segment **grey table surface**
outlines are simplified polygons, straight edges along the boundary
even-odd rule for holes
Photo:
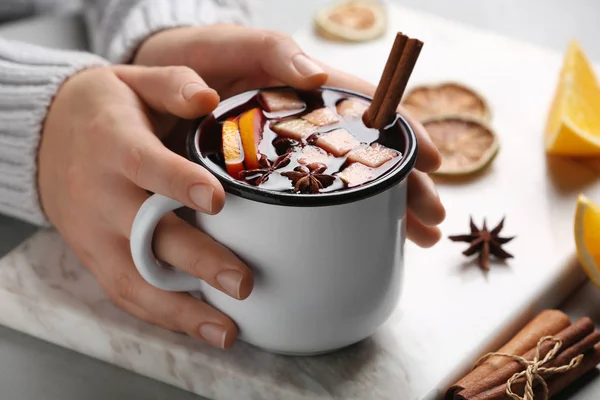
[[[176,400],[199,399],[199,397],[97,360],[47,343],[0,326],[0,400],[32,400],[167,399]],[[592,59],[600,62],[600,44],[596,41],[600,34],[600,25],[596,22],[600,11],[600,3],[596,0],[573,0],[569,2],[562,0],[456,0],[452,1],[432,0],[399,0],[399,4],[500,33],[504,35],[562,51],[571,38],[579,39]],[[82,23],[77,16],[52,16],[13,23],[0,27],[0,36],[51,46],[66,44],[72,47],[86,48]],[[309,21],[315,10],[329,0],[304,0],[300,1],[262,0],[256,21],[257,25],[286,32],[291,34]],[[600,322],[600,292],[587,282],[562,307],[573,317],[588,315]],[[0,258],[36,231],[35,227],[0,216]],[[600,399],[600,379],[597,374],[562,397],[577,400]]]

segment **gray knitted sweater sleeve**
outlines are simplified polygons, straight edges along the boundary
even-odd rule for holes
[[[115,63],[126,63],[130,61],[135,51],[142,41],[150,35],[161,30],[180,26],[203,25],[218,23],[230,23],[246,25],[250,23],[251,17],[250,11],[258,0],[86,0],[86,20],[88,27],[91,45],[94,52],[103,56]]]
[[[53,98],[62,83],[70,76],[83,68],[108,64],[105,60],[91,54],[53,50],[23,43],[0,39],[0,213],[12,216],[37,225],[49,225],[41,209],[38,197],[37,184],[37,152],[44,119]]]
[[[37,225],[50,225],[40,205],[37,187],[37,153],[44,120],[52,100],[61,85],[68,77],[82,69],[93,66],[128,62],[139,44],[150,34],[170,27],[227,22],[245,24],[248,20],[249,1],[255,0],[86,0],[86,17],[92,50],[102,57],[80,52],[71,52],[47,49],[37,46],[0,39],[0,213],[12,216]]]

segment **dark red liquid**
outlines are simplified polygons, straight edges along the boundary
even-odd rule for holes
[[[297,118],[319,108],[328,107],[336,112],[336,106],[344,100],[354,100],[367,104],[365,99],[346,93],[325,89],[321,89],[313,91],[297,91],[298,95],[306,104],[306,108],[301,111],[282,111],[274,113],[263,111],[266,119],[262,136],[262,140],[259,145],[259,153],[265,155],[269,160],[273,161],[282,153],[281,148],[274,145],[276,139],[283,138],[270,128],[278,122]],[[346,129],[362,143],[369,145],[376,143],[397,151],[400,155],[373,169],[373,175],[369,182],[377,179],[391,170],[403,160],[406,149],[405,137],[397,120],[384,130],[368,129],[363,123],[361,118],[345,118],[337,114],[340,122],[324,126],[318,128],[317,135],[326,133],[341,128]],[[228,117],[237,117],[245,111],[255,107],[263,108],[257,98],[258,92],[228,100],[230,109],[216,112],[205,118],[199,127],[199,148],[203,156],[209,159],[219,167],[226,174],[225,162],[222,150],[222,124]],[[272,173],[267,181],[257,185],[263,189],[291,193],[295,192],[292,181],[279,173],[293,170],[300,165],[296,160],[296,156],[307,143],[310,137],[301,140],[299,144],[292,152],[291,162],[287,166]],[[327,164],[327,170],[323,173],[335,176],[334,183],[320,190],[321,193],[339,191],[349,187],[346,182],[335,175],[349,166],[347,153],[340,157],[331,156]],[[234,177],[240,182],[252,185],[239,177]]]

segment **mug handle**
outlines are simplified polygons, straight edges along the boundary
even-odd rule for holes
[[[130,248],[134,263],[141,276],[150,284],[160,289],[167,291],[184,292],[197,291],[201,289],[202,280],[177,269],[164,267],[154,255],[152,245],[154,233],[157,225],[163,216],[168,213],[184,206],[181,202],[159,194],[154,194],[143,203],[135,217],[132,227],[130,238]]]

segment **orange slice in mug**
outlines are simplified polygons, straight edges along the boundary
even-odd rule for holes
[[[253,108],[243,113],[239,119],[239,125],[242,144],[245,156],[245,161],[246,168],[250,170],[259,168],[259,145],[262,138],[265,120],[264,116],[260,108]]]
[[[223,123],[222,134],[222,146],[226,169],[229,174],[233,177],[238,178],[240,172],[244,170],[244,152],[237,122],[232,119],[228,119]]]

